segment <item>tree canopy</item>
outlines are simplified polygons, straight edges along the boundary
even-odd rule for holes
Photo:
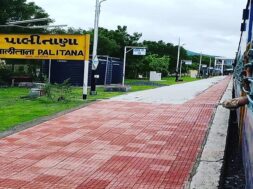
[[[38,6],[33,2],[26,2],[26,0],[0,0],[0,25],[1,25],[0,29],[0,33],[42,33],[46,31],[43,29],[29,29],[20,27],[12,26],[14,27],[7,26],[9,27],[3,25],[5,25],[9,22],[14,21],[18,21],[31,19],[44,18],[49,18],[49,15],[42,8]],[[50,21],[44,21],[33,23],[29,23],[19,25],[21,26],[27,26],[42,25],[46,25],[50,22],[52,22],[52,20],[48,20]]]
[[[117,26],[116,30],[111,30],[104,28],[99,28],[98,53],[100,55],[107,55],[123,59],[125,46],[139,46],[147,48],[147,56],[133,56],[130,51],[127,55],[126,73],[128,77],[136,77],[140,74],[145,75],[150,71],[157,71],[161,72],[165,75],[168,73],[174,73],[176,69],[178,46],[161,40],[159,41],[151,41],[145,40],[141,43],[140,41],[142,34],[136,32],[130,35],[127,30],[127,26]],[[0,0],[0,26],[0,33],[39,33],[62,34],[90,34],[91,36],[90,52],[92,52],[93,36],[93,29],[87,30],[80,28],[66,28],[68,29],[57,28],[49,30],[45,29],[26,29],[18,27],[4,27],[2,26],[11,21],[16,21],[40,18],[49,18],[49,14],[44,11],[43,9],[32,2],[28,2],[25,0]],[[200,56],[188,56],[186,51],[182,46],[180,49],[180,60],[192,60],[193,65],[181,68],[184,73],[189,69],[198,69],[199,61]],[[46,25],[54,21],[52,20],[40,22],[23,24],[20,26]],[[204,55],[202,64],[206,64],[209,65],[209,57]]]

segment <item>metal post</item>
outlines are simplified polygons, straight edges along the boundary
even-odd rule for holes
[[[123,68],[123,73],[122,84],[124,87],[125,81],[125,71],[126,61],[127,47],[125,47],[124,50],[124,55]]]
[[[222,71],[222,77],[224,74],[224,66],[225,60],[223,58],[222,63],[221,71],[222,69],[221,73]]]
[[[51,59],[49,59],[49,67],[48,78],[48,82],[51,83]]]
[[[92,62],[91,79],[91,85],[90,94],[92,95],[96,94],[96,85],[94,75],[96,74],[94,73],[96,69],[95,64],[95,62],[97,58],[97,53],[98,37],[98,32],[99,18],[99,14],[100,10],[99,5],[100,7],[99,2],[99,0],[96,0],[95,16],[94,25],[94,34],[93,45]]]
[[[87,61],[84,61],[84,71],[83,86],[83,99],[86,100],[87,99],[87,95],[88,81],[88,76],[89,64],[89,60],[85,60]]]
[[[182,64],[182,59],[180,62],[180,73],[179,77],[181,80],[181,76]]]
[[[109,56],[107,56],[106,65],[105,75],[104,82],[105,87],[107,84],[107,78],[108,66]]]
[[[211,56],[210,58],[209,66],[208,73],[208,78],[210,75],[211,71],[210,70],[212,62]]]
[[[106,0],[100,0],[102,1],[96,0],[95,16],[94,25],[94,32],[93,49],[92,58],[92,62],[91,83],[91,89],[90,94],[92,95],[97,94],[96,91],[96,85],[95,81],[96,81],[94,77],[95,73],[96,68],[97,70],[97,64],[99,63],[94,63],[98,61],[97,56],[98,37],[98,33],[99,21],[100,11],[101,3],[105,1]]]
[[[131,46],[125,46],[124,51],[124,55],[123,66],[123,70],[122,83],[123,87],[125,83],[125,77],[126,63],[126,59],[127,53],[131,51],[135,48],[144,49],[146,49],[146,47]],[[128,49],[130,50],[127,50]]]
[[[202,61],[202,51],[201,53],[199,66],[199,73],[198,74],[200,78],[200,73]]]
[[[180,53],[180,39],[179,37],[178,50],[177,60],[176,73],[176,81],[178,81],[178,69],[179,65]]]
[[[93,47],[92,60],[93,62],[91,63],[94,63],[94,61],[97,55],[97,51],[98,39],[98,32],[99,18],[99,14],[100,10],[98,9],[100,9],[99,0],[96,0],[95,18],[94,23],[94,34]],[[97,69],[93,66],[95,65],[92,65],[92,70],[93,70]]]

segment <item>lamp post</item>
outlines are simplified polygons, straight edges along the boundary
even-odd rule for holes
[[[176,80],[174,81],[178,82],[179,67],[180,58],[180,54],[181,46],[184,46],[185,44],[180,45],[180,39],[179,37],[178,50],[177,59],[176,74]],[[182,62],[180,64],[180,69],[181,71]]]
[[[178,50],[177,59],[176,72],[176,77],[175,81],[178,82],[178,68],[179,64],[180,52],[180,39],[179,37]]]
[[[212,58],[210,57],[209,63],[208,74],[208,78],[210,76],[212,63]]]
[[[181,46],[184,46],[185,44],[180,45],[180,39],[179,37],[178,49],[177,60],[176,73],[176,80],[174,81],[178,82],[178,78],[179,68],[180,58],[180,54]]]
[[[181,81],[182,66],[183,61],[181,59],[180,64],[180,72],[179,77]],[[184,44],[186,43],[182,44],[180,47],[180,51],[181,49],[181,47],[187,44]],[[179,56],[179,58],[180,58],[180,57]]]
[[[182,66],[183,60],[181,60],[180,63],[180,67],[179,80],[182,81],[181,79],[182,71]]]
[[[200,74],[202,61],[202,51],[200,57],[199,69],[199,73],[198,74],[200,79]]]
[[[95,70],[96,70],[99,63],[99,61],[97,55],[98,37],[99,18],[100,14],[100,10],[102,2],[107,1],[105,0],[96,0],[95,16],[94,25],[94,34],[93,47],[92,60],[92,64],[91,81],[91,89],[90,93],[91,95],[95,95],[97,94],[96,90],[95,75]]]

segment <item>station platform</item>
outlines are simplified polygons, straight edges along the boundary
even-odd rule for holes
[[[178,189],[185,188],[191,176],[198,157],[200,156],[218,104],[229,84],[231,77],[221,77],[217,79],[210,79],[209,83],[193,93],[191,91],[196,86],[200,86],[200,83],[178,85],[182,93],[180,98],[172,93],[176,100],[161,93],[160,89],[166,93],[166,88],[160,88],[139,93],[134,97],[132,92],[129,98],[125,96],[97,102],[83,108],[45,122],[33,127],[1,139],[0,140],[0,188],[49,189],[115,189],[145,189]],[[168,92],[172,89],[168,87]]]

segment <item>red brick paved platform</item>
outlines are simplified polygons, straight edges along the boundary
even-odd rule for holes
[[[83,189],[89,188],[102,189],[106,188],[110,189],[115,188],[120,189],[127,188],[142,189],[169,188],[173,189],[182,188],[187,180],[202,145],[211,120],[217,105],[227,86],[230,78],[227,78],[221,82],[213,86],[195,98],[182,105],[171,105],[125,102],[102,101],[31,128],[0,140],[0,188],[49,189],[70,189],[74,188]]]

